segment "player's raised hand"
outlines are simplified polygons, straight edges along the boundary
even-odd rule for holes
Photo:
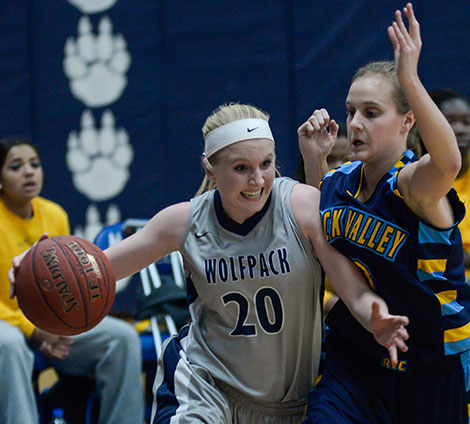
[[[28,249],[27,249],[19,255],[14,257],[12,260],[12,266],[9,271],[8,273],[8,277],[10,282],[10,291],[9,295],[10,299],[13,299],[15,295],[15,274],[20,265],[21,261],[28,252],[35,245],[40,241],[49,238],[48,234],[46,233],[45,233],[40,236],[39,240],[35,243],[34,243],[32,247]]]
[[[336,140],[339,127],[335,121],[330,119],[330,116],[325,108],[315,110],[311,116],[299,127],[297,133],[298,133],[299,147],[304,159],[311,158],[318,158],[325,159],[330,152]]]
[[[372,330],[375,340],[381,345],[387,348],[389,352],[391,361],[395,363],[398,361],[398,349],[405,352],[409,349],[405,342],[409,337],[408,332],[405,327],[409,323],[409,319],[405,316],[392,315],[382,311],[378,302],[373,302],[371,320]]]
[[[414,14],[412,4],[408,3],[403,9],[403,13],[406,17],[408,21],[409,30],[406,28],[402,14],[398,9],[395,13],[395,21],[388,28],[388,34],[394,48],[395,65],[399,79],[408,78],[418,75],[418,62],[422,44],[419,24]]]

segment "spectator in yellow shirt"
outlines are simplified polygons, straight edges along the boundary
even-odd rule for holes
[[[0,377],[0,423],[5,424],[38,424],[39,420],[32,381],[35,351],[41,351],[51,365],[57,370],[68,374],[95,376],[97,391],[101,401],[99,422],[110,424],[142,424],[144,412],[143,391],[141,387],[141,352],[138,334],[130,324],[112,317],[107,317],[97,326],[91,330],[74,337],[56,336],[35,327],[22,313],[15,298],[11,299],[8,272],[12,265],[12,258],[32,246],[44,232],[52,236],[69,233],[69,223],[67,214],[58,204],[39,196],[43,183],[43,169],[37,148],[25,139],[16,137],[0,138]]]
[[[455,134],[460,152],[462,157],[462,163],[460,171],[455,181],[453,186],[466,207],[466,215],[459,225],[463,243],[464,253],[464,261],[467,283],[470,279],[470,162],[469,158],[470,148],[470,102],[464,95],[456,91],[449,89],[435,89],[430,94],[432,98],[449,122]]]

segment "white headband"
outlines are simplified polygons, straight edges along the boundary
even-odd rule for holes
[[[252,139],[265,138],[270,140],[274,143],[274,139],[268,123],[265,119],[242,119],[240,120],[234,121],[212,130],[205,138],[205,149],[204,154],[206,158],[208,158],[220,150],[230,145],[240,141]]]

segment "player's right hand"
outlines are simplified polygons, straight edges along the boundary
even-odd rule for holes
[[[330,116],[325,108],[315,110],[311,116],[297,129],[300,150],[304,159],[311,158],[317,158],[326,159],[336,141],[339,127],[335,120],[330,120]]]
[[[14,257],[12,260],[12,266],[9,271],[8,273],[8,277],[10,282],[10,291],[9,295],[10,299],[13,299],[15,295],[15,275],[20,265],[21,261],[31,248],[29,248],[23,252],[19,255]],[[32,248],[33,247],[39,242],[50,237],[47,233],[43,233],[37,242],[33,244]]]
[[[398,350],[404,352],[408,351],[408,347],[405,341],[409,339],[408,331],[405,327],[409,324],[409,320],[407,316],[392,315],[387,312],[382,310],[380,302],[372,302],[372,311],[371,318],[372,332],[376,341],[381,345],[387,348],[392,362],[397,364],[398,358]]]

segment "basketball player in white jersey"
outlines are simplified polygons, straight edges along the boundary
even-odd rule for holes
[[[190,201],[170,206],[156,214],[142,230],[106,250],[118,280],[134,273],[176,250],[182,252],[187,282],[187,295],[192,323],[164,345],[155,381],[152,423],[280,423],[300,423],[305,409],[307,394],[317,375],[320,358],[322,334],[321,289],[321,263],[338,293],[364,327],[373,333],[379,343],[389,348],[392,357],[396,357],[396,348],[406,350],[408,318],[389,315],[386,304],[368,288],[358,268],[325,241],[318,210],[319,190],[285,178],[276,178],[274,139],[268,123],[269,116],[255,107],[241,104],[222,105],[208,117],[202,131],[205,141],[203,164],[207,175],[198,195]]]

